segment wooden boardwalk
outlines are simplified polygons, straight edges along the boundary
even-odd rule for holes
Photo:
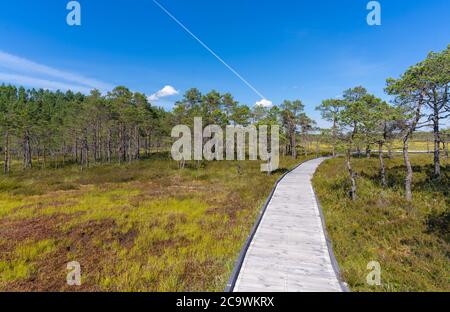
[[[285,176],[278,184],[248,249],[238,274],[233,291],[238,292],[338,292],[344,290],[337,277],[337,265],[333,264],[334,259],[330,254],[322,222],[321,214],[311,184],[311,179],[316,169],[325,158],[321,158],[306,162]]]

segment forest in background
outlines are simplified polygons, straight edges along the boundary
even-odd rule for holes
[[[442,127],[449,122],[450,110],[448,98],[450,67],[449,47],[443,51],[429,54],[425,60],[411,67],[397,79],[388,78],[385,92],[393,98],[390,104],[371,94],[362,86],[345,90],[341,98],[324,100],[317,108],[322,114],[322,118],[332,124],[329,129],[318,129],[316,122],[306,115],[302,100],[284,101],[281,105],[248,107],[237,102],[231,94],[214,91],[204,94],[195,88],[188,90],[170,112],[151,104],[145,95],[120,86],[104,95],[94,89],[89,96],[79,93],[19,88],[9,85],[0,85],[0,115],[1,149],[3,156],[3,170],[5,174],[10,173],[13,162],[21,163],[24,170],[30,169],[37,163],[41,167],[59,167],[68,164],[77,164],[83,169],[94,163],[129,163],[149,156],[151,151],[167,151],[172,141],[170,134],[172,127],[179,124],[192,126],[194,117],[202,117],[204,126],[214,124],[224,127],[228,125],[281,125],[280,147],[282,155],[291,155],[295,160],[299,153],[318,152],[324,144],[329,146],[334,157],[338,153],[347,155],[346,162],[352,183],[351,196],[356,198],[356,183],[351,161],[353,153],[371,155],[373,150],[377,150],[380,160],[380,180],[385,184],[384,151],[387,147],[390,158],[393,145],[401,143],[407,174],[405,182],[406,198],[411,199],[412,168],[409,159],[409,145],[414,135],[424,138],[433,144],[435,178],[440,178],[441,156],[448,157],[449,130]]]

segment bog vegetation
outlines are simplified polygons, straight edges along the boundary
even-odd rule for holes
[[[448,157],[449,131],[441,128],[449,122],[450,110],[448,87],[450,82],[450,56],[448,48],[440,53],[430,53],[426,60],[411,67],[397,79],[387,79],[386,93],[394,97],[391,105],[371,95],[362,87],[346,90],[341,99],[325,100],[319,108],[324,118],[332,122],[331,136],[334,156],[337,150],[344,155],[345,165],[341,158],[333,158],[320,167],[314,179],[314,185],[325,212],[327,225],[344,279],[354,291],[448,291],[450,276],[448,269],[450,250],[450,187]],[[432,129],[433,148],[432,157],[427,153],[410,156],[410,146],[413,136],[425,138],[424,133],[417,132],[425,128]],[[374,287],[366,283],[367,265],[372,261],[380,262],[382,283]],[[402,144],[402,157],[392,154],[392,145]],[[422,146],[421,151],[429,151]]]
[[[304,111],[301,100],[285,101],[279,106],[251,108],[236,101],[231,94],[212,91],[204,95],[195,88],[187,91],[171,112],[151,104],[145,95],[120,86],[105,95],[94,89],[90,95],[70,92],[28,89],[7,85],[0,86],[0,141],[4,175],[0,180],[0,289],[65,290],[65,263],[77,259],[85,271],[82,290],[222,290],[239,250],[253,223],[260,205],[283,170],[278,170],[268,177],[257,170],[259,162],[219,162],[192,161],[181,166],[168,159],[168,151],[173,140],[170,136],[172,126],[182,124],[193,127],[194,117],[202,117],[204,125],[280,125],[280,146],[284,170],[305,159],[327,152],[336,157],[321,167],[316,180],[316,187],[325,207],[336,250],[346,278],[355,290],[365,290],[362,263],[372,256],[379,256],[388,263],[390,283],[383,290],[442,289],[448,254],[448,157],[450,105],[448,99],[450,76],[450,47],[441,52],[432,54],[396,79],[387,79],[386,92],[392,99],[390,104],[371,94],[362,85],[345,91],[340,99],[326,99],[316,108],[331,125],[330,129],[320,129]],[[409,272],[414,267],[415,277],[425,276],[416,287],[398,272]],[[428,155],[411,157],[410,149],[433,152],[430,168]],[[398,255],[399,250],[413,260],[404,267],[405,258]],[[399,147],[402,153],[401,160],[393,155]]]
[[[233,268],[234,263],[264,201],[276,180],[281,174],[302,159],[281,158],[282,169],[269,177],[260,171],[260,162],[202,162],[198,167],[190,164],[180,171],[176,163],[167,159],[168,155],[154,155],[149,159],[122,165],[116,164],[97,166],[81,171],[75,165],[57,169],[18,171],[0,179],[0,290],[37,291],[61,291],[223,291]],[[77,260],[81,265],[82,286],[76,288],[66,285],[66,264]]]
[[[354,202],[348,195],[349,183],[347,169],[340,157],[326,161],[318,170],[313,181],[314,188],[323,208],[328,230],[343,278],[353,291],[449,291],[450,272],[448,268],[450,249],[450,166],[448,162],[442,165],[440,182],[432,178],[434,172],[433,157],[429,155],[415,154],[411,158],[414,173],[413,188],[413,201],[410,205],[404,197],[403,184],[405,176],[403,160],[401,155],[386,159],[386,186],[381,184],[379,170],[379,162],[377,158],[367,159],[363,157],[353,159],[353,168],[357,173],[358,197]],[[370,261],[379,261],[381,268],[381,286],[369,286],[366,281],[366,277],[369,272],[367,266]]]

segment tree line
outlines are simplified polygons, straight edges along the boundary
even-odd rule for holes
[[[164,110],[149,105],[146,95],[130,92],[126,87],[117,87],[103,97],[98,90],[93,90],[90,95],[86,96],[80,93],[67,92],[19,88],[3,85],[0,88],[0,128],[3,134],[2,147],[4,167],[4,173],[10,173],[12,159],[22,159],[24,169],[31,169],[34,161],[40,162],[45,167],[50,161],[56,166],[72,162],[80,164],[81,168],[87,167],[91,163],[116,161],[121,162],[129,162],[149,153],[150,143],[157,144],[162,141],[169,131],[166,126],[167,114]]]
[[[257,106],[253,108],[238,103],[231,94],[213,91],[203,95],[196,87],[188,90],[171,112],[152,105],[144,94],[130,91],[127,87],[120,86],[104,95],[93,89],[89,95],[79,93],[19,88],[9,85],[0,85],[0,111],[1,151],[3,155],[3,170],[5,174],[11,173],[11,164],[13,160],[20,161],[24,170],[32,168],[37,161],[41,167],[60,166],[77,163],[83,169],[94,163],[128,163],[149,156],[152,148],[166,149],[172,141],[170,135],[172,127],[179,124],[192,126],[194,117],[202,117],[204,126],[215,124],[224,126],[231,124],[245,126],[263,124],[281,124],[283,131],[282,136],[284,154],[289,153],[296,158],[297,148],[297,125],[304,140],[313,129],[314,122],[303,112],[305,106],[299,101],[286,101],[280,106],[267,107]]]
[[[179,124],[193,126],[194,117],[202,117],[204,127],[213,124],[224,127],[228,125],[280,125],[280,153],[297,158],[299,151],[308,154],[308,144],[315,140],[317,144],[322,141],[331,143],[333,156],[344,154],[351,184],[350,197],[357,199],[356,173],[352,169],[352,155],[364,153],[371,158],[373,148],[377,149],[380,165],[380,184],[387,186],[384,162],[384,149],[390,150],[393,140],[402,140],[406,172],[405,187],[406,198],[411,201],[412,167],[409,158],[409,144],[412,138],[420,129],[433,128],[434,150],[434,177],[439,180],[441,173],[441,145],[448,158],[448,145],[442,125],[450,116],[448,93],[450,66],[449,46],[442,52],[430,53],[425,60],[409,68],[398,79],[387,78],[385,93],[393,98],[391,103],[381,100],[360,86],[346,90],[340,98],[324,100],[317,108],[321,113],[322,118],[331,124],[330,129],[319,129],[315,121],[306,115],[303,103],[299,100],[287,101],[270,107],[258,106],[251,107],[241,104],[229,93],[222,94],[214,90],[205,94],[194,88],[187,90],[171,112],[152,105],[144,94],[130,91],[127,87],[120,86],[104,95],[93,89],[89,95],[79,93],[29,89],[7,85],[0,85],[0,131],[4,173],[10,173],[12,160],[20,160],[24,169],[31,169],[35,161],[44,167],[51,165],[56,167],[71,163],[79,164],[82,169],[93,163],[128,163],[149,156],[152,148],[165,149],[172,141],[170,134],[172,127]]]
[[[240,125],[245,127],[251,125],[279,125],[281,130],[280,142],[282,154],[286,155],[289,154],[296,159],[299,146],[297,139],[299,135],[302,140],[301,146],[306,155],[308,152],[307,144],[311,134],[317,129],[315,121],[308,117],[304,111],[304,104],[299,100],[290,101],[286,100],[280,105],[275,105],[268,107],[257,105],[252,108],[246,105],[242,105],[234,99],[232,95],[228,93],[222,95],[216,91],[212,91],[206,95],[202,95],[200,91],[194,88],[187,91],[181,100],[175,103],[175,107],[173,111],[173,117],[177,124],[184,124],[192,127],[193,123],[194,117],[202,117],[204,127],[212,124],[224,127],[227,125]]]
[[[365,145],[367,157],[371,157],[372,146],[377,146],[380,163],[380,180],[383,187],[387,186],[384,162],[384,147],[391,145],[393,140],[400,139],[403,145],[403,154],[406,172],[405,185],[405,196],[408,201],[412,200],[412,186],[413,172],[409,155],[409,144],[413,135],[421,129],[431,128],[433,132],[434,144],[434,179],[441,179],[441,151],[448,159],[448,131],[443,131],[442,126],[450,117],[449,95],[448,91],[450,80],[450,46],[440,53],[430,53],[425,60],[409,68],[397,79],[387,78],[385,92],[393,98],[391,105],[369,93],[361,86],[346,90],[340,99],[329,99],[324,101],[317,108],[321,113],[323,118],[332,124],[330,133],[332,140],[334,156],[337,149],[344,150],[346,157],[346,163],[351,183],[350,196],[356,201],[357,195],[356,175],[352,168],[351,159],[355,150],[357,154],[361,154],[361,147]]]

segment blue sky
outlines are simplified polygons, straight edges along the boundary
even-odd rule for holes
[[[268,99],[277,105],[285,99],[302,99],[307,111],[314,119],[319,120],[319,114],[313,109],[324,99],[339,96],[344,89],[361,84],[375,94],[384,98],[383,90],[386,78],[399,75],[408,67],[423,59],[429,51],[442,51],[450,42],[450,4],[448,0],[381,0],[383,25],[370,27],[366,22],[368,0],[337,0],[333,1],[271,0],[157,0]],[[50,88],[77,88],[83,91],[93,86],[105,89],[117,85],[125,85],[131,89],[151,95],[166,86],[171,86],[181,93],[161,98],[155,103],[169,109],[187,88],[196,87],[205,92],[215,89],[221,92],[230,92],[242,103],[252,106],[261,98],[197,42],[150,0],[131,1],[115,0],[80,0],[82,25],[78,27],[69,27],[66,23],[66,0],[0,0],[0,82],[39,86],[46,85]],[[158,95],[172,94],[173,89],[167,88]]]

